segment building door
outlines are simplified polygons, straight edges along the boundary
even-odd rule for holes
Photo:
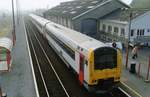
[[[96,35],[97,31],[97,20],[95,19],[84,19],[86,20],[82,20],[82,27],[81,25],[82,33],[83,33],[90,36],[94,37]]]

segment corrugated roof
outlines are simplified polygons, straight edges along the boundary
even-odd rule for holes
[[[97,6],[108,1],[111,1],[109,0],[74,0],[76,1],[71,1],[62,3],[59,5],[51,9],[46,12],[47,13],[50,15],[64,16],[67,17],[65,16],[71,17],[71,18],[79,15],[91,9],[92,9]]]
[[[12,40],[6,37],[2,37],[4,38],[0,38],[0,47],[2,47],[8,49],[10,52],[12,50],[13,44]]]
[[[150,10],[144,9],[120,9],[116,10],[105,16],[100,19],[114,20],[125,21],[129,21],[130,15],[132,18],[130,19],[134,19],[139,16],[143,14],[148,11],[150,11]],[[132,17],[131,15],[132,12]]]

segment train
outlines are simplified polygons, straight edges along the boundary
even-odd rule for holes
[[[121,73],[122,57],[121,52],[117,48],[111,47],[104,43],[97,40],[86,35],[76,31],[50,21],[50,20],[45,19],[42,17],[32,14],[30,14],[29,17],[32,24],[36,26],[40,33],[47,39],[49,44],[55,51],[62,60],[63,60],[67,67],[74,71],[77,76],[78,81],[79,79],[79,84],[84,87],[89,91],[100,91],[102,92],[107,91],[120,82]]]

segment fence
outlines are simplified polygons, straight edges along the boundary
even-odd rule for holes
[[[138,59],[137,63],[136,61],[135,72],[139,78],[140,76],[142,78],[146,81],[144,82],[150,82],[150,56],[148,61],[148,58],[147,60],[147,64],[143,64],[141,61],[140,63]],[[131,64],[131,60],[128,61],[130,61],[127,67],[129,71],[130,70],[134,68],[130,68],[132,67]]]

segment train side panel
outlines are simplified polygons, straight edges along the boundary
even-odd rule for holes
[[[56,52],[66,64],[69,68],[69,66],[74,69],[74,71],[78,72],[77,71],[77,66],[75,60],[74,60],[66,53],[64,49],[62,49],[62,47],[51,38],[50,35],[46,34],[46,37],[49,43],[53,48]]]
[[[47,23],[43,24],[45,26],[40,25],[41,21],[40,23],[34,21],[36,21],[31,15],[32,19],[32,23],[37,27],[41,34],[44,34],[42,35],[46,36],[46,38],[51,46],[52,46],[55,51],[61,58],[66,64],[69,68],[69,65],[72,69],[73,67],[73,69],[78,75],[79,71],[79,66],[78,61],[80,60],[77,60],[79,56],[79,53],[75,51],[75,60],[71,60],[73,59],[71,58],[70,57],[60,46],[60,45],[57,44],[50,36],[49,34],[48,36],[46,29],[46,25],[45,24]],[[50,33],[49,31],[48,33]]]
[[[51,39],[51,35],[47,34],[50,33],[49,31],[46,35],[46,37],[49,42],[49,44],[53,46],[53,48],[61,58],[67,65],[69,68],[69,66],[78,74],[80,82],[82,79],[82,85],[84,81],[85,82],[88,83],[89,79],[89,70],[88,59],[83,55],[84,57],[82,61],[81,63],[80,56],[82,54],[77,51],[73,52],[75,53],[74,59],[71,58],[67,52],[66,54],[66,51],[62,48],[64,47],[61,47],[59,43],[55,42],[57,41],[52,38]]]

